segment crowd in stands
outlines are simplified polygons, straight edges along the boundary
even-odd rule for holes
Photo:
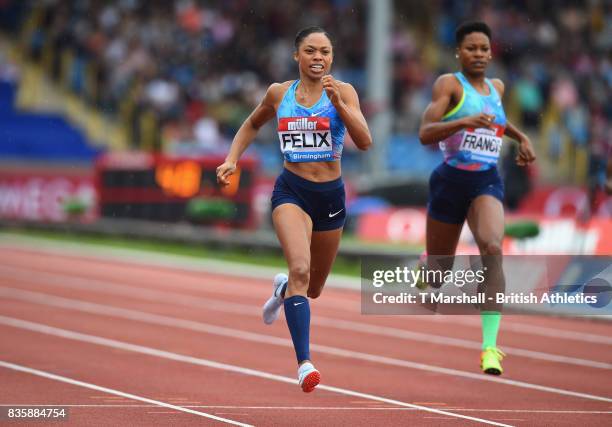
[[[68,85],[71,90],[87,98],[105,112],[117,115],[130,125],[131,141],[137,146],[174,146],[174,150],[224,151],[240,124],[258,102],[270,82],[287,80],[295,76],[295,64],[292,58],[293,34],[300,26],[319,24],[332,29],[343,54],[336,57],[336,70],[362,70],[363,44],[356,43],[364,21],[352,1],[316,1],[307,3],[288,2],[279,9],[278,2],[269,0],[256,2],[240,1],[197,2],[190,0],[167,1],[119,0],[100,2],[91,0],[73,1],[29,1],[28,12],[24,14],[23,36],[26,48],[34,60],[44,61],[46,56],[51,56],[50,70],[55,79],[62,79],[62,73],[68,73]],[[67,56],[71,65],[69,71],[61,70]],[[149,117],[155,120],[144,120],[150,125],[142,129],[142,120]],[[154,141],[143,141],[143,137],[152,135]]]
[[[134,146],[181,152],[223,153],[240,124],[258,102],[270,82],[294,79],[298,74],[292,56],[294,35],[299,28],[315,24],[327,28],[335,38],[334,76],[352,83],[361,94],[367,116],[365,64],[367,53],[367,0],[316,0],[280,2],[273,0],[164,1],[160,0],[82,0],[4,1],[21,7],[20,37],[31,59],[45,63],[55,79],[65,79],[70,90],[81,95],[106,114],[114,115],[125,122]],[[506,84],[505,107],[511,119],[527,129],[552,162],[579,149],[589,154],[590,176],[596,181],[609,154],[612,137],[612,3],[601,0],[586,2],[559,0],[552,3],[523,0],[461,1],[394,1],[391,47],[393,58],[393,143],[389,146],[391,158],[395,147],[416,134],[421,115],[430,99],[432,83],[439,74],[457,70],[454,54],[454,28],[463,21],[482,19],[492,27],[494,61],[488,74],[501,78]],[[261,133],[256,149],[263,157],[263,165],[280,164],[272,127]]]

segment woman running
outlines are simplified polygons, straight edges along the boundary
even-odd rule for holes
[[[504,85],[500,79],[486,79],[485,74],[491,55],[491,29],[483,22],[462,24],[456,31],[456,57],[460,61],[461,72],[439,76],[433,87],[432,100],[424,113],[419,133],[421,143],[425,145],[439,143],[445,159],[431,174],[426,231],[426,252],[430,269],[436,257],[442,270],[452,268],[452,261],[444,263],[440,256],[454,256],[463,225],[466,219],[480,251],[485,272],[484,291],[487,298],[505,290],[505,281],[502,268],[502,239],[504,234],[503,185],[496,166],[501,150],[503,134],[518,141],[517,165],[525,166],[536,159],[529,138],[507,120],[502,104]],[[496,346],[502,306],[488,299],[481,309],[483,339],[480,368],[487,374],[500,375],[503,371],[500,363],[504,355]]]
[[[217,180],[222,185],[227,185],[229,176],[234,173],[238,160],[257,134],[259,129],[276,115],[280,148],[284,158],[284,169],[276,181],[271,200],[273,224],[288,265],[288,274],[278,274],[273,280],[273,295],[263,306],[263,319],[266,324],[275,322],[282,305],[295,350],[298,364],[298,382],[304,392],[310,392],[320,383],[320,374],[312,364],[309,349],[310,309],[308,297],[317,298],[321,293],[337,252],[346,216],[344,185],[341,176],[340,162],[346,129],[359,150],[367,150],[372,143],[370,132],[360,107],[357,93],[351,85],[334,79],[329,73],[333,62],[333,47],[329,34],[320,27],[310,27],[300,31],[296,36],[294,57],[299,69],[299,80],[271,84],[261,102],[244,122],[235,137],[225,162],[217,168]]]

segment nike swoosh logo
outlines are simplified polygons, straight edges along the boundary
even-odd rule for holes
[[[318,111],[320,112],[312,113],[311,112],[311,117],[316,116],[317,116],[325,111]]]
[[[332,214],[333,213],[329,213],[329,218],[335,217],[337,215],[344,210],[344,208],[340,210]]]
[[[304,304],[304,302],[297,302],[299,303],[294,303],[294,306],[298,306],[299,305]]]

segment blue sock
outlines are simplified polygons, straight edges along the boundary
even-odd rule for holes
[[[284,307],[287,324],[291,335],[295,350],[298,363],[310,359],[309,345],[310,311],[309,302],[306,297],[299,295],[295,295],[284,300]]]

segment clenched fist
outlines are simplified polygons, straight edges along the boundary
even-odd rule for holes
[[[228,179],[236,170],[236,162],[230,162],[226,161],[216,169],[217,182],[222,186],[226,186],[230,183]]]
[[[324,75],[321,80],[323,84],[323,88],[327,94],[328,97],[333,105],[337,106],[342,100],[340,92],[339,82],[331,75]]]
[[[477,114],[463,118],[463,125],[467,128],[491,128],[495,117],[496,116],[488,114],[482,113]]]

